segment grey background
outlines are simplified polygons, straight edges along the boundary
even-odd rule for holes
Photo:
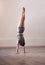
[[[26,45],[29,46],[29,45],[32,46],[36,46],[40,45],[38,46],[42,45],[40,46],[45,45],[45,0],[0,0],[0,46],[16,46],[17,36],[17,27],[18,23],[20,20],[22,8],[24,6],[26,10],[25,16],[26,14],[25,23],[25,30],[24,34]]]

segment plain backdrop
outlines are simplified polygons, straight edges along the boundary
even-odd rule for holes
[[[17,36],[17,27],[18,23],[20,20],[21,15],[22,7],[25,7],[26,10],[25,15],[26,16],[25,21],[25,30],[24,34],[26,45],[27,46],[44,46],[45,44],[45,0],[0,0],[0,46],[16,46]]]

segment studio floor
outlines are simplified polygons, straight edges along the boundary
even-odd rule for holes
[[[16,53],[16,49],[15,48],[9,49],[0,49],[0,65],[45,65],[45,48],[41,47],[42,48],[38,47],[40,48],[26,48],[26,53],[24,55],[23,50],[23,49],[22,47],[19,51],[19,54]]]

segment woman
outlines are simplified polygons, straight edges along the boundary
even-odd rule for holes
[[[17,32],[17,38],[18,36],[17,45],[17,49],[16,50],[18,54],[19,49],[19,45],[22,46],[23,46],[24,50],[24,54],[25,52],[25,40],[23,34],[23,33],[25,29],[24,25],[25,17],[25,8],[23,6],[22,11],[22,13],[21,20],[18,25]]]

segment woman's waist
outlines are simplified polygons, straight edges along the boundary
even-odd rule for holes
[[[17,33],[17,35],[23,36],[23,33]]]

